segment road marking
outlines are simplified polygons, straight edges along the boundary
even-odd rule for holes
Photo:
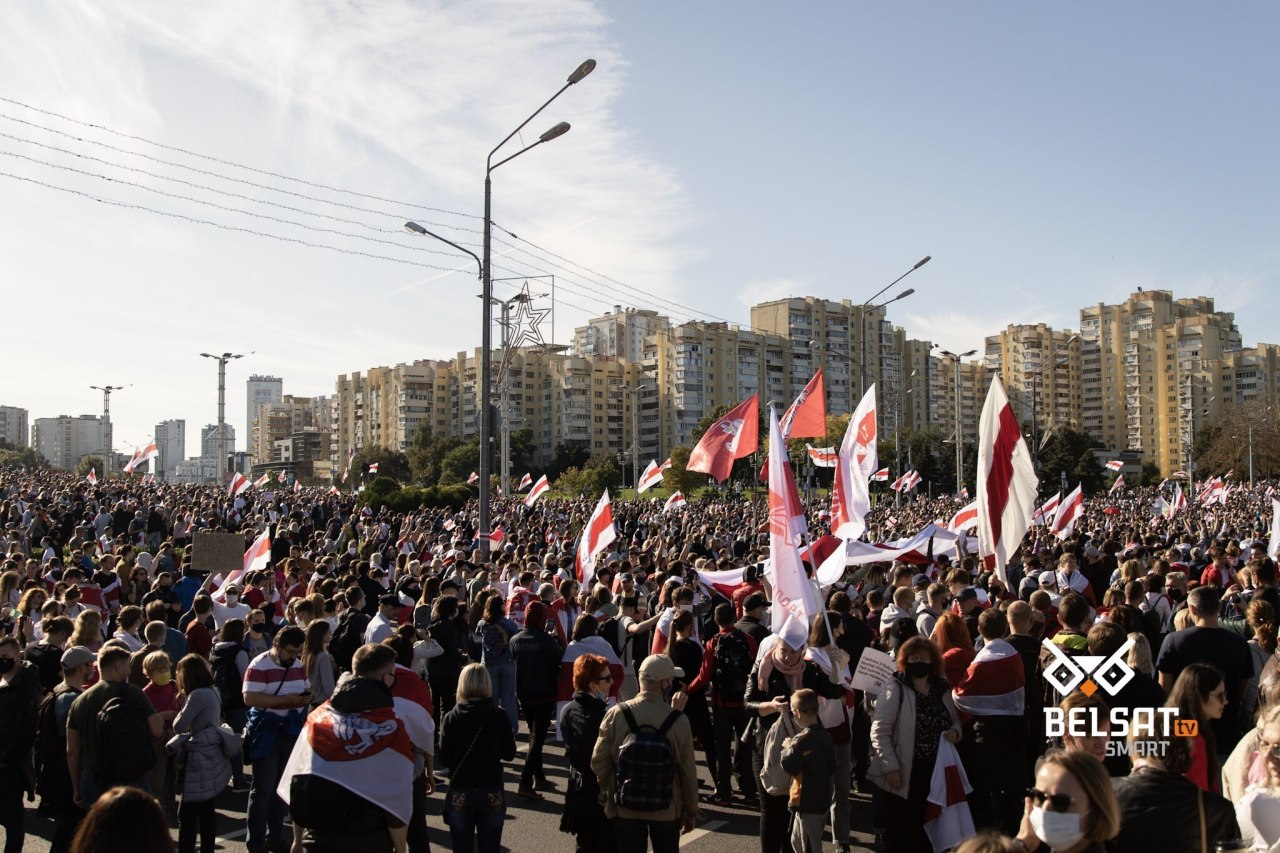
[[[725,825],[728,822],[724,820],[718,820],[710,822],[699,828],[691,832],[681,836],[680,845],[682,848],[698,840]]]
[[[236,840],[247,835],[248,830],[245,828],[233,832],[218,836],[219,840]]]

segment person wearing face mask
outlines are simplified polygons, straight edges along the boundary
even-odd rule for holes
[[[1048,851],[1055,853],[1102,853],[1108,848],[1102,843],[1117,837],[1123,819],[1111,782],[1101,762],[1088,752],[1052,750],[1045,756],[1036,774],[1034,787],[1025,799],[1022,821],[1015,843],[1029,853]],[[1116,846],[1122,850],[1142,849],[1177,850],[1198,849],[1199,838],[1185,837],[1171,847],[1148,845],[1140,847]]]
[[[24,839],[22,793],[34,787],[32,751],[35,742],[42,691],[39,674],[35,666],[20,659],[20,647],[15,637],[0,638],[0,730],[5,741],[0,748],[0,824],[5,829],[7,853],[15,853],[22,849]]]
[[[228,619],[237,619],[246,620],[252,608],[246,602],[242,601],[242,586],[235,581],[226,585],[224,589],[212,596],[214,624],[219,630]]]
[[[559,722],[559,728],[564,740],[565,750],[570,766],[569,779],[560,826],[561,831],[575,834],[575,853],[599,853],[615,849],[614,836],[599,800],[600,789],[597,778],[591,767],[591,758],[605,713],[613,678],[607,659],[599,655],[583,654],[575,660],[572,673],[574,695],[563,710]]]
[[[934,849],[923,828],[925,811],[941,736],[956,744],[960,739],[961,727],[947,679],[942,675],[942,655],[933,641],[917,636],[906,640],[896,651],[897,672],[886,682],[877,699],[871,726],[871,760],[867,778],[884,792],[883,805],[886,850],[892,853],[915,853]]]
[[[650,654],[665,654],[669,644],[674,638],[672,623],[679,612],[688,612],[692,614],[693,609],[694,593],[692,588],[681,586],[679,578],[672,578],[667,581],[668,586],[673,587],[670,592],[670,606],[662,613],[654,631]],[[696,639],[696,630],[694,635]]]
[[[405,852],[409,821],[413,813],[412,790],[414,775],[412,743],[405,725],[395,713],[393,691],[397,678],[395,651],[388,645],[365,644],[354,652],[352,676],[342,678],[330,699],[316,709],[307,720],[305,736],[297,738],[277,789],[289,806],[293,822],[293,849],[306,851],[339,850],[366,853]],[[348,738],[338,732],[375,732],[376,741],[389,746],[364,750],[352,756],[344,747]]]

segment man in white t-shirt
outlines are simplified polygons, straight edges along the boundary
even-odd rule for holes
[[[394,635],[397,624],[397,614],[399,607],[399,602],[396,594],[387,594],[378,599],[378,612],[370,621],[364,633],[363,639],[366,644],[377,644]]]
[[[234,582],[226,586],[225,593],[225,603],[219,601],[217,597],[213,597],[213,614],[216,629],[220,629],[227,620],[234,619],[246,620],[251,609],[249,605],[241,600],[242,589],[239,583]]]

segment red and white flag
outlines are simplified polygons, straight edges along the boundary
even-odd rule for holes
[[[581,533],[575,556],[575,569],[576,579],[583,588],[588,588],[595,573],[594,569],[596,557],[617,538],[613,522],[609,494],[606,488]]]
[[[522,490],[534,484],[530,473],[526,473],[521,479],[517,488],[517,490]]]
[[[637,489],[637,494],[642,493],[662,481],[664,471],[671,467],[671,461],[669,457],[663,464],[659,465],[652,459],[639,478]]]
[[[1180,479],[1187,479],[1187,474],[1183,471],[1176,471],[1171,474],[1171,478]]]
[[[394,705],[349,713],[340,712],[328,700],[307,717],[303,733],[297,738],[275,793],[288,804],[291,794],[291,782],[294,776],[310,775],[325,779],[384,809],[403,823],[409,823],[413,812],[413,785],[414,771],[413,742]]]
[[[295,480],[293,490],[295,493],[301,492],[302,488],[300,481]]]
[[[1123,488],[1125,483],[1124,476],[1120,474],[1110,488],[1108,494],[1110,495]]]
[[[281,484],[285,483],[287,478],[285,470],[278,471],[277,482]]]
[[[822,437],[826,435],[826,421],[825,388],[822,368],[819,368],[781,418],[780,425],[785,439],[793,438]]]
[[[722,570],[695,570],[701,585],[710,591],[715,591],[728,600],[732,602],[734,593],[745,585],[744,576],[745,569],[741,567]]]
[[[978,521],[978,506],[976,500],[956,512],[947,527],[953,532],[958,532],[968,529],[977,525]]]
[[[1083,515],[1083,502],[1081,485],[1078,486],[1063,499],[1049,531],[1061,539],[1065,539],[1073,531],[1075,522]]]
[[[123,469],[125,473],[131,473],[149,460],[158,457],[158,445],[153,441],[144,447],[136,450],[129,461]]]
[[[479,476],[474,470],[470,475],[467,480],[467,484],[476,484],[479,480]]]
[[[270,476],[269,473],[263,472],[265,473],[252,484],[256,488],[260,488],[268,484],[270,480]]]
[[[752,395],[712,425],[703,436],[690,454],[686,470],[708,474],[719,483],[728,478],[735,460],[748,456],[758,450],[758,395]]]
[[[253,571],[267,567],[270,561],[271,553],[270,528],[259,535],[244,553],[241,567],[233,571],[223,579],[217,590],[212,594],[212,598],[220,603],[225,604],[225,591],[228,584],[235,583],[243,583],[244,576]]]
[[[86,478],[88,483],[91,485],[97,485],[96,469],[91,467],[91,469]]]
[[[1117,459],[1108,461],[1105,465],[1106,468],[1111,471],[1116,472],[1120,471],[1124,465],[1123,461]]]
[[[1011,555],[1019,547],[1035,508],[1038,484],[1030,454],[1019,423],[998,377],[993,378],[980,418],[977,469],[977,496],[979,507],[978,535],[980,556],[1008,588],[1006,565]]]
[[[890,478],[890,469],[886,467],[878,470],[870,477],[870,480],[874,482],[887,482]]]
[[[807,577],[800,555],[803,538],[807,532],[804,512],[793,477],[776,412],[770,408],[768,450],[773,462],[769,467],[769,528],[770,558],[765,569],[773,591],[771,630],[780,636],[794,649],[800,649],[806,642],[812,617],[822,610],[822,605],[817,590]]]
[[[456,525],[455,520],[451,518],[445,520],[442,525],[442,528],[446,531],[450,531],[454,529]]]
[[[806,447],[809,458],[812,464],[816,467],[835,468],[838,463],[838,453],[834,447],[822,447],[816,448],[811,445],[807,444]]]
[[[935,851],[951,850],[965,840],[974,836],[976,831],[967,797],[972,790],[957,749],[944,736],[939,738],[938,750],[931,777],[930,790],[925,806],[925,822],[923,827]]]
[[[830,527],[834,535],[843,539],[858,539],[865,530],[865,518],[871,508],[869,482],[877,468],[877,409],[875,388],[873,384],[865,392],[849,421],[839,449],[833,480]]]
[[[688,504],[681,491],[677,491],[669,497],[664,504],[663,511],[664,514],[676,509],[683,508]]]
[[[433,699],[428,684],[410,668],[397,664],[395,672],[396,680],[392,688],[393,703],[397,715],[403,723],[414,747],[427,754],[434,754],[434,738],[435,732]]]
[[[1053,519],[1057,511],[1061,498],[1061,490],[1033,512],[1032,524],[1043,526],[1048,525]]]
[[[331,486],[329,493],[333,495],[340,495],[340,490],[335,486]]]
[[[532,507],[541,496],[549,490],[549,483],[546,475],[542,475],[534,485],[526,497],[524,502],[527,507]]]
[[[501,545],[505,538],[505,534],[501,528],[497,528],[488,534],[487,538],[491,546]],[[478,531],[473,537],[473,541],[477,541],[481,538]]]
[[[898,491],[909,492],[919,485],[922,479],[918,472],[913,469],[905,473],[890,485],[891,490]]]
[[[997,639],[987,643],[970,664],[964,678],[955,689],[953,696],[958,710],[977,716],[1023,716],[1025,709],[1025,673],[1021,657],[1015,648],[1005,640]]]
[[[379,463],[375,462],[368,465],[368,474],[377,474],[379,469]]]
[[[239,472],[234,472],[229,487],[229,495],[235,496],[249,488],[250,482],[244,475]]]

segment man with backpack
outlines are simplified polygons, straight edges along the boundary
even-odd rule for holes
[[[614,822],[618,853],[643,853],[651,840],[654,853],[677,853],[680,833],[692,831],[696,823],[698,785],[691,725],[682,712],[686,695],[677,691],[669,706],[663,697],[675,679],[685,676],[665,655],[651,655],[642,662],[639,673],[640,695],[607,710],[590,762],[604,796],[606,816]]]
[[[36,789],[42,804],[50,806],[54,816],[54,830],[49,853],[67,853],[83,813],[73,800],[73,791],[67,763],[66,730],[70,708],[91,676],[95,656],[87,647],[75,646],[63,652],[60,660],[61,680],[45,698],[40,706],[36,745]]]
[[[754,639],[736,627],[734,605],[722,602],[713,610],[718,633],[706,642],[702,666],[697,676],[687,685],[690,693],[709,687],[711,717],[715,736],[716,764],[715,790],[712,803],[719,806],[731,806],[731,779],[736,771],[739,790],[747,804],[755,806],[756,788],[750,765],[750,749],[742,746],[741,739],[748,722],[743,699],[756,652],[757,645]]]
[[[344,594],[348,609],[342,614],[330,640],[329,652],[340,672],[352,672],[352,660],[355,652],[364,642],[364,635],[372,618],[364,612],[365,594],[357,587],[351,587]]]
[[[127,785],[149,791],[147,775],[156,761],[152,741],[164,733],[164,721],[140,687],[129,683],[130,653],[126,647],[106,646],[98,654],[99,682],[75,698],[68,713],[67,732],[67,760],[74,802],[86,811],[109,787]]]

